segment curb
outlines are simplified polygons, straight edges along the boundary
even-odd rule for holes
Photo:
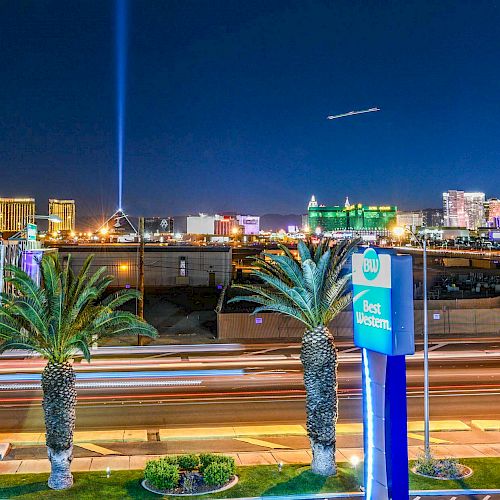
[[[466,489],[446,490],[413,490],[409,493],[413,495],[428,496],[437,495],[435,496],[444,495],[444,496],[451,495],[485,495],[500,494],[500,489]]]
[[[324,493],[314,494],[292,495],[269,496],[259,497],[239,497],[229,498],[225,500],[311,500],[316,499],[320,500],[334,498],[363,498],[364,493],[360,492],[347,492],[343,493]],[[500,489],[459,489],[455,490],[412,490],[409,492],[410,496],[416,495],[425,496],[431,496],[476,495],[500,494]]]
[[[152,493],[159,495],[163,497],[167,496],[173,496],[188,497],[209,495],[225,491],[230,489],[237,485],[239,481],[239,476],[235,475],[231,481],[225,485],[215,490],[205,492],[197,493],[179,493],[175,494],[162,492],[161,490],[158,490],[148,485],[146,479],[141,482],[141,486],[146,490]]]

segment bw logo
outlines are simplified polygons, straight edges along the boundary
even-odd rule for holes
[[[363,254],[362,270],[364,275],[367,280],[374,280],[377,276],[380,270],[380,260],[378,255],[376,251],[372,248],[368,248]]]

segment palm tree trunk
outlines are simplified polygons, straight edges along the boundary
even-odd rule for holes
[[[48,482],[49,487],[57,490],[69,488],[74,483],[70,468],[73,457],[73,433],[75,425],[76,394],[75,381],[75,373],[70,362],[56,363],[48,362],[42,374],[43,403],[46,431],[46,442],[48,450],[48,456],[51,463],[51,472]]]
[[[304,380],[306,395],[307,429],[313,456],[311,467],[313,473],[325,476],[336,474],[335,451],[336,438],[335,427],[337,419],[337,354],[332,336],[327,327],[319,326],[311,330],[306,331],[302,340],[301,359],[304,369]]]

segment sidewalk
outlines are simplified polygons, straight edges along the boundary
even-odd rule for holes
[[[280,463],[308,464],[312,460],[305,429],[302,425],[255,425],[251,426],[241,426],[158,429],[158,441],[148,441],[148,430],[77,431],[74,436],[75,456],[72,466],[72,471],[99,471],[109,469],[114,470],[134,470],[143,469],[147,461],[168,454],[205,451],[220,452],[234,457],[238,466],[262,465],[276,465]],[[450,457],[465,458],[500,457],[500,420],[473,420],[466,423],[460,420],[432,420],[431,425],[431,442],[433,454],[438,458]],[[0,460],[0,474],[49,472],[50,466],[46,454],[44,433],[0,433],[0,444],[7,443],[14,445],[13,451]],[[349,462],[352,457],[363,458],[362,439],[362,423],[339,423],[337,427],[337,450],[336,457],[338,462]],[[423,453],[423,421],[410,421],[408,425],[409,459],[415,459]]]
[[[88,457],[74,458],[71,469],[75,472],[95,471],[114,470],[139,470],[144,468],[148,460],[157,458],[162,455],[137,455],[131,456],[116,455],[112,456]],[[310,450],[306,449],[299,450],[276,450],[253,452],[225,453],[228,455],[233,456],[238,466],[263,465],[276,465],[280,463],[309,464],[312,458]],[[500,457],[500,442],[486,445],[482,444],[468,445],[437,445],[432,448],[436,457],[441,458],[446,457],[463,458]],[[42,473],[51,471],[48,459],[9,460],[0,461],[0,474]],[[353,455],[363,459],[363,450],[359,448],[339,448],[336,454],[337,462],[348,462]],[[422,453],[422,446],[409,446],[409,458],[414,459]]]

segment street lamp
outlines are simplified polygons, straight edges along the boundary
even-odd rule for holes
[[[415,240],[421,244],[423,252],[423,306],[424,315],[423,319],[424,339],[424,451],[426,459],[430,459],[430,426],[429,403],[429,369],[428,354],[429,350],[428,341],[428,320],[427,287],[427,240],[426,231],[424,228],[422,237],[420,238],[408,227],[395,227],[392,232],[398,237],[401,237],[406,231],[415,238]]]
[[[57,223],[61,223],[63,221],[62,220],[59,216],[55,215],[51,214],[53,215],[34,215],[34,219],[37,220],[47,220],[51,222]]]
[[[38,220],[47,220],[51,222],[57,223],[61,223],[62,219],[58,216],[53,214],[49,215],[44,215],[34,214],[33,216],[25,218],[22,223],[22,229],[8,239],[14,240],[23,239],[23,233],[27,233],[28,231],[29,219],[32,217],[33,221]],[[36,230],[36,224],[34,229]]]

